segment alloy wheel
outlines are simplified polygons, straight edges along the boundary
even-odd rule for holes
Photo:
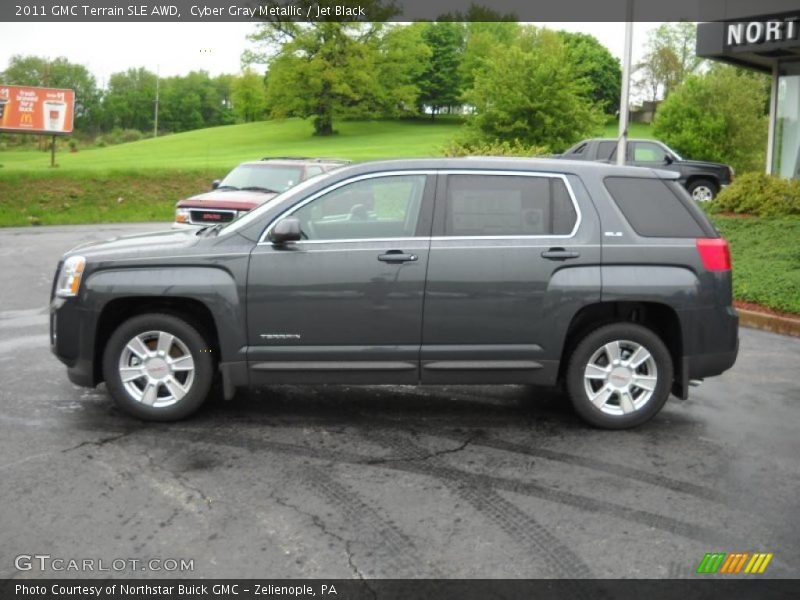
[[[585,392],[591,403],[605,414],[615,416],[627,415],[640,410],[651,400],[657,385],[658,379],[656,363],[650,351],[643,345],[627,340],[615,340],[605,344],[594,352],[585,367],[583,375]]]
[[[700,185],[693,189],[692,194],[693,199],[697,202],[708,202],[713,200],[714,195],[713,190],[709,187],[704,185]]]
[[[121,353],[118,366],[120,379],[126,392],[135,400],[145,405],[160,408],[173,405],[180,401],[190,390],[195,377],[195,367],[194,360],[186,344],[175,335],[164,331],[147,331],[132,338],[126,343]]]

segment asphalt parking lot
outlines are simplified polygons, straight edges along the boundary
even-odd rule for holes
[[[115,409],[102,386],[92,391],[70,385],[63,367],[49,352],[47,332],[48,294],[58,256],[78,242],[155,229],[153,224],[0,229],[0,255],[5,266],[0,306],[0,577],[90,576],[94,574],[16,571],[13,559],[19,554],[45,554],[65,558],[193,558],[195,571],[177,574],[189,577],[383,578],[692,577],[706,551],[775,553],[764,578],[800,576],[800,340],[742,329],[739,361],[732,371],[697,388],[686,403],[673,399],[655,420],[632,432],[605,432],[587,428],[558,398],[520,386],[421,388],[393,387],[273,387],[209,405],[191,420],[170,425],[140,423]],[[161,573],[125,570],[119,576],[165,576]]]

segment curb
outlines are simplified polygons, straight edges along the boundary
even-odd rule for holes
[[[740,325],[746,327],[753,328],[785,335],[800,337],[800,318],[785,317],[740,309],[737,309]]]

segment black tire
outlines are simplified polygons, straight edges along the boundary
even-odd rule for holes
[[[695,179],[687,187],[688,192],[696,202],[705,202],[712,201],[717,195],[719,191],[719,186],[714,181],[707,179]],[[696,198],[694,194],[699,193],[706,189],[710,195],[703,193],[701,198]]]
[[[579,416],[593,426],[605,429],[624,429],[638,426],[649,420],[659,412],[669,398],[673,377],[673,364],[669,351],[661,339],[652,331],[640,325],[624,322],[620,322],[602,326],[588,333],[577,345],[569,358],[566,376],[567,389],[571,401]],[[647,401],[641,394],[646,390],[636,388],[634,401],[644,401],[641,406],[626,414],[609,414],[604,411],[622,411],[622,402],[617,392],[612,392],[612,396],[602,410],[593,404],[585,385],[605,386],[604,381],[599,381],[585,384],[584,373],[592,357],[606,345],[615,341],[631,342],[642,346],[649,353],[654,362],[656,382],[652,394]],[[638,373],[646,375],[647,364],[641,367]],[[604,354],[600,360],[607,360],[608,356]],[[623,356],[627,345],[623,343]]]
[[[103,354],[103,373],[107,388],[115,402],[121,409],[138,418],[151,421],[174,421],[182,419],[194,413],[207,398],[214,378],[214,363],[213,354],[204,336],[195,326],[176,316],[160,313],[150,313],[134,317],[122,323],[110,337]],[[123,382],[120,372],[120,362],[126,350],[127,344],[136,337],[147,332],[164,332],[173,336],[178,340],[171,348],[171,353],[186,356],[176,344],[181,343],[191,356],[194,368],[190,381],[182,372],[174,376],[187,378],[182,383],[189,382],[188,389],[180,399],[162,384],[156,385],[156,405],[160,395],[166,393],[163,406],[148,405],[134,397]],[[129,385],[145,388],[147,377]],[[166,405],[171,399],[175,400],[173,404]]]

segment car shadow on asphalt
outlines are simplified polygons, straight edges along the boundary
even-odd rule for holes
[[[310,386],[279,385],[236,393],[233,400],[225,401],[218,395],[209,400],[195,415],[185,421],[182,426],[198,430],[218,428],[234,424],[269,427],[372,428],[396,428],[400,430],[419,430],[476,431],[495,428],[510,431],[538,432],[545,435],[564,435],[584,432],[603,433],[583,423],[576,414],[563,392],[521,385],[479,386]],[[170,430],[172,424],[142,422],[118,410],[102,385],[91,393],[92,401],[84,403],[73,414],[78,428],[84,430]],[[656,435],[670,435],[697,425],[688,415],[671,412],[667,418],[659,417],[635,430]]]

